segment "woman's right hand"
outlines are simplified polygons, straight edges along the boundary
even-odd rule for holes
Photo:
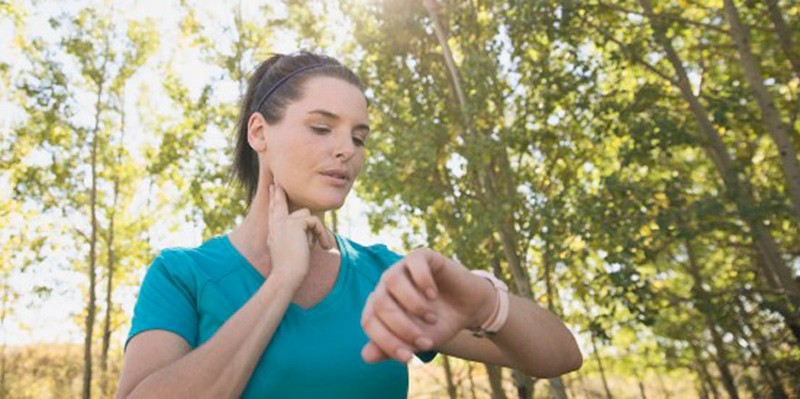
[[[271,274],[278,276],[288,284],[292,284],[296,290],[308,274],[311,250],[318,241],[325,250],[335,247],[334,238],[325,228],[321,220],[317,217],[312,215],[307,208],[299,209],[289,214],[286,193],[276,181],[270,185],[269,192],[270,201],[269,210],[269,232],[268,241],[271,263]]]

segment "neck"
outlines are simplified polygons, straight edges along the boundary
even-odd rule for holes
[[[258,269],[268,272],[270,267],[270,258],[267,244],[269,235],[269,213],[270,205],[269,196],[264,188],[268,184],[259,184],[246,216],[242,222],[229,234],[229,238],[236,248]],[[312,248],[311,255],[312,259],[322,252],[327,252],[318,243]],[[317,217],[324,223],[325,211],[312,212],[312,215]],[[289,202],[289,213],[296,211],[299,207]]]

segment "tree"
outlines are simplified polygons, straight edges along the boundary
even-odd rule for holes
[[[131,216],[121,227],[116,215],[117,207],[130,203],[134,191],[140,181],[130,163],[117,163],[126,159],[123,141],[114,141],[115,120],[120,114],[121,89],[154,48],[153,32],[141,23],[130,23],[129,47],[120,52],[115,41],[117,26],[111,22],[113,11],[88,8],[67,17],[64,25],[56,19],[50,19],[51,29],[62,32],[61,39],[53,48],[42,39],[36,38],[23,50],[31,66],[18,86],[18,95],[34,100],[21,102],[28,119],[13,129],[12,140],[18,145],[11,161],[21,166],[11,174],[15,194],[20,200],[34,202],[43,213],[68,223],[64,233],[79,255],[65,261],[86,273],[88,278],[87,300],[84,323],[84,347],[83,398],[91,397],[93,377],[93,348],[95,329],[98,269],[102,263],[100,255],[107,253],[106,317],[101,364],[105,371],[111,331],[111,297],[116,263],[128,263],[138,247],[133,245],[130,251],[115,249],[114,234],[125,236],[122,246],[127,244],[148,224]],[[91,114],[81,114],[77,105],[81,95],[91,95],[92,101]],[[35,151],[39,159],[31,162],[22,148]],[[67,68],[75,68],[80,72],[73,76],[66,73]]]

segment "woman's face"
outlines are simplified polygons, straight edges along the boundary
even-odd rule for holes
[[[305,82],[302,98],[290,104],[286,109],[281,121],[266,128],[266,150],[261,160],[262,168],[266,166],[267,170],[285,190],[291,205],[295,208],[309,208],[311,212],[327,211],[341,207],[364,163],[364,145],[369,131],[366,99],[359,88],[341,79],[329,77],[313,77]]]

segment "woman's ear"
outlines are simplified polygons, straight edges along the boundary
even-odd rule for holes
[[[262,114],[258,112],[254,112],[250,117],[248,121],[248,143],[255,152],[262,152],[266,150],[267,146],[266,137],[267,123]]]

